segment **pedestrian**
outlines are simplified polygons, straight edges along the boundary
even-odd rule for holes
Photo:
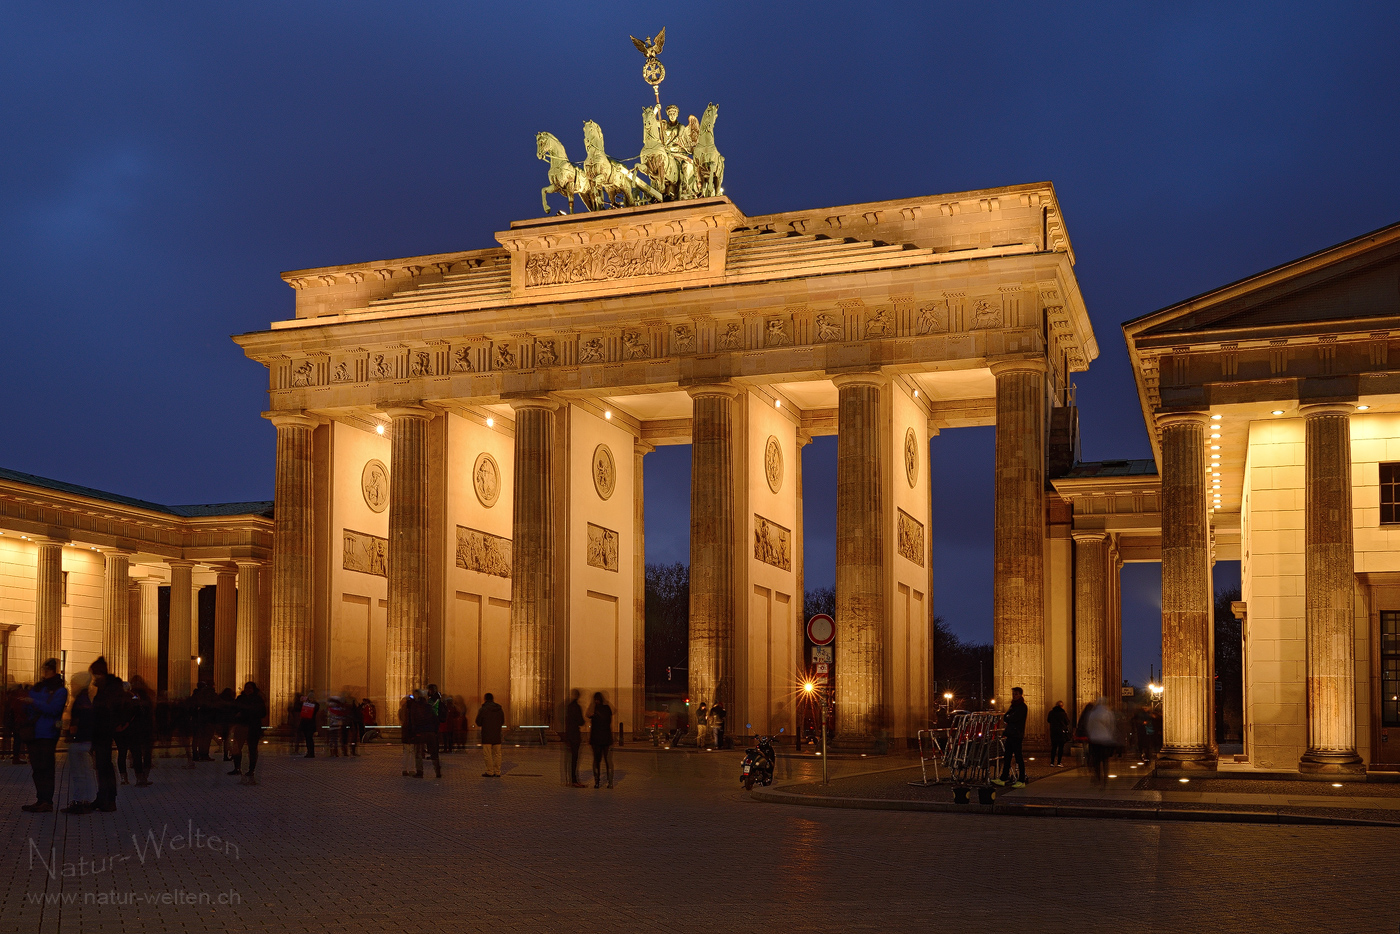
[[[195,730],[193,761],[200,762],[214,761],[209,750],[218,725],[218,714],[219,696],[207,682],[199,681],[191,697]]]
[[[268,712],[267,704],[255,682],[249,680],[234,702],[234,718],[232,726],[232,759],[234,766],[229,775],[244,775],[239,784],[256,785],[255,771],[259,755],[263,732],[263,722]],[[246,746],[248,754],[248,767],[246,773],[242,771],[243,751]]]
[[[36,797],[35,804],[22,806],[22,810],[30,812],[51,812],[54,787],[55,753],[63,713],[67,705],[68,691],[59,673],[57,660],[50,658],[42,664],[40,680],[34,685],[25,699],[26,717],[21,733],[28,751]]]
[[[440,779],[442,776],[438,745],[438,718],[426,693],[421,689],[415,689],[410,702],[410,711],[416,748],[415,756],[417,761],[415,777],[423,778],[423,760],[431,760],[435,771],[435,777]]]
[[[716,749],[725,749],[727,712],[722,700],[716,700],[709,710],[709,730]]]
[[[1108,706],[1107,697],[1099,696],[1087,717],[1086,732],[1089,744],[1089,756],[1094,782],[1106,790],[1108,777],[1108,762],[1117,743],[1114,711]]]
[[[151,769],[156,730],[154,698],[149,686],[140,675],[132,675],[130,683],[131,692],[127,700],[126,725],[125,733],[127,744],[132,760],[132,767],[136,777],[135,787],[148,787],[152,784],[148,778]]]
[[[613,788],[612,729],[613,712],[601,692],[595,692],[587,714],[590,721],[590,732],[589,741],[593,754],[593,773],[595,780],[594,789],[600,788],[601,772],[600,765],[606,761],[607,787]]]
[[[125,730],[126,724],[123,718],[124,697],[120,681],[109,674],[106,658],[100,656],[88,667],[94,681],[92,750],[97,779],[97,794],[94,800],[97,810],[108,812],[116,812],[117,782],[112,753],[117,734]]]
[[[235,716],[234,705],[236,698],[233,687],[228,687],[218,694],[214,707],[218,735],[220,739],[222,754],[222,761],[230,762],[232,758],[231,751],[231,734]]]
[[[305,758],[315,758],[315,735],[318,723],[318,716],[321,705],[315,699],[315,694],[314,690],[307,690],[304,696],[299,714],[299,726],[303,741],[306,747]]]
[[[130,752],[128,731],[125,727],[130,713],[130,703],[131,695],[129,683],[119,682],[122,694],[122,702],[120,706],[122,729],[118,730],[114,739],[114,745],[116,756],[116,767],[121,785],[130,785],[127,767],[127,763]]]
[[[359,708],[361,727],[377,726],[377,710],[373,702],[367,697],[360,702]]]
[[[5,710],[5,729],[11,744],[10,752],[13,765],[24,764],[24,741],[23,734],[28,731],[26,726],[29,685],[17,684],[7,692]]]
[[[304,697],[303,692],[297,692],[289,704],[287,710],[287,724],[291,737],[291,755],[295,756],[300,752],[302,743],[302,734],[300,728],[301,710]]]
[[[581,731],[585,721],[584,713],[579,701],[581,695],[579,689],[573,689],[565,711],[565,725],[564,738],[568,748],[569,764],[569,781],[571,787],[582,788],[587,787],[579,781],[577,770],[582,741]]]
[[[421,764],[418,758],[418,747],[415,741],[411,708],[411,697],[407,695],[401,699],[398,715],[402,750],[403,764],[402,777],[410,777],[421,770]]]
[[[1024,787],[1026,783],[1026,773],[1022,749],[1029,707],[1025,704],[1022,687],[1013,687],[1012,692],[1012,700],[1003,716],[1004,726],[1003,737],[1004,741],[1003,764],[1000,780],[993,780],[993,784],[1000,786],[1010,785],[1014,788]],[[1011,782],[1011,769],[1013,757],[1018,769],[1018,778]]]
[[[707,748],[709,738],[708,733],[708,706],[706,702],[702,701],[696,711],[696,744],[697,748],[702,749]]]
[[[348,757],[348,725],[347,721],[348,715],[342,698],[338,695],[330,695],[327,702],[327,719],[329,752],[331,757],[339,757],[342,749]]]
[[[1163,747],[1164,735],[1164,727],[1163,712],[1161,704],[1153,707],[1150,721],[1149,744],[1151,755],[1154,759],[1159,755]]]
[[[69,738],[67,752],[69,803],[61,809],[62,813],[73,815],[90,813],[95,809],[96,781],[91,749],[93,722],[93,709],[90,695],[91,675],[84,670],[74,674],[70,682],[73,701],[69,717]]]
[[[486,771],[482,773],[484,777],[501,777],[501,752],[502,730],[505,721],[504,712],[500,705],[495,703],[491,693],[486,693],[474,721],[481,731],[481,741]]]
[[[364,725],[362,719],[362,706],[354,701],[353,696],[347,696],[346,704],[349,738],[349,749],[352,756],[358,757],[358,748],[364,732]]]
[[[1069,738],[1069,719],[1063,701],[1057,701],[1047,716],[1051,746],[1050,760],[1053,767],[1062,768],[1064,748]]]
[[[456,729],[456,723],[460,718],[455,703],[451,697],[444,695],[442,702],[442,715],[438,726],[439,738],[439,751],[451,753],[453,747]]]

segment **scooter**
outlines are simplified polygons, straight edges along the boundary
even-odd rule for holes
[[[751,790],[756,781],[765,786],[772,785],[776,757],[769,737],[759,736],[756,747],[748,747],[742,766],[740,780],[746,790]]]

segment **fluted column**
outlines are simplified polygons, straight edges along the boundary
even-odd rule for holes
[[[159,578],[147,577],[136,581],[139,592],[139,614],[129,621],[133,631],[131,666],[132,672],[141,676],[154,691],[158,683],[159,647],[159,589],[162,582]]]
[[[106,658],[109,672],[117,678],[124,679],[128,676],[130,588],[129,563],[131,552],[119,550],[105,552],[102,655]]]
[[[687,388],[693,400],[690,552],[691,563],[689,634],[689,690],[693,705],[722,701],[727,708],[734,706],[734,598],[733,590],[735,509],[733,490],[733,403],[739,391],[727,385],[706,385]]]
[[[1110,642],[1106,627],[1108,593],[1106,576],[1108,560],[1107,534],[1102,532],[1074,532],[1073,536],[1075,559],[1075,661],[1076,695],[1072,711],[1076,711],[1105,693],[1108,677],[1107,653]]]
[[[510,629],[510,722],[517,725],[539,725],[552,723],[555,667],[555,637],[553,567],[555,542],[554,519],[554,420],[558,404],[545,398],[511,400],[515,415],[513,528],[512,551],[512,595]]]
[[[36,681],[43,662],[51,658],[59,659],[62,646],[62,551],[63,543],[48,539],[40,539],[35,542],[37,548],[36,565],[36,640],[34,669]]]
[[[188,697],[191,693],[192,631],[192,581],[193,561],[173,560],[167,562],[171,573],[169,609],[167,695],[173,701]]]
[[[243,684],[251,680],[259,683],[260,688],[267,688],[259,680],[261,669],[260,640],[261,636],[260,629],[261,620],[259,592],[259,581],[262,565],[261,561],[237,560],[236,639],[234,677],[234,688],[240,691]]]
[[[272,594],[272,613],[270,639],[271,723],[280,725],[295,694],[312,686],[314,631],[312,615],[314,526],[313,505],[312,438],[317,419],[298,413],[273,413],[266,415],[277,429]],[[176,602],[172,592],[172,613]]]
[[[797,610],[794,615],[792,671],[797,678],[805,677],[808,670],[805,648],[806,615],[805,598],[804,498],[803,487],[803,450],[812,440],[811,436],[801,430],[796,433],[795,453],[791,467],[796,505],[793,539],[793,568],[795,577],[796,603]],[[791,704],[790,730],[799,737],[802,725],[799,721],[798,704]]]
[[[863,745],[888,725],[883,693],[885,676],[885,544],[888,537],[883,499],[884,455],[881,396],[886,380],[877,373],[837,376],[838,409],[835,601],[835,698],[838,742]]]
[[[213,681],[216,692],[232,687],[237,691],[236,676],[236,637],[238,596],[236,588],[237,578],[237,568],[231,565],[216,566],[215,623],[213,660]]]
[[[644,456],[656,449],[650,444],[636,439],[634,443],[634,586],[633,591],[634,615],[633,674],[633,699],[632,722],[636,731],[644,728],[646,700],[646,664],[645,633],[646,629],[645,564]]]
[[[995,364],[991,369],[996,381],[996,402],[993,616],[994,638],[994,693],[1000,705],[1010,704],[1012,688],[1021,687],[1029,709],[1025,738],[1032,748],[1047,742],[1045,682],[1045,595],[1044,590],[1045,488],[1045,363],[1040,359]]]
[[[425,688],[428,680],[428,425],[433,413],[421,407],[400,407],[387,410],[392,423],[389,514],[387,651],[386,656],[386,695],[392,705],[416,688]]]
[[[1124,563],[1115,541],[1109,552],[1110,600],[1108,609],[1107,626],[1109,653],[1107,662],[1109,697],[1114,709],[1120,709],[1122,705],[1122,615],[1121,592],[1121,571]]]
[[[1356,749],[1354,602],[1354,545],[1352,523],[1350,419],[1353,405],[1320,404],[1302,406],[1305,430],[1305,586],[1308,747],[1300,762],[1300,771],[1365,771]]]
[[[1204,442],[1207,417],[1203,412],[1160,415],[1162,469],[1162,661],[1164,733],[1163,763],[1169,767],[1215,768],[1216,758],[1212,725],[1213,683],[1212,606],[1209,532]]]
[[[126,677],[128,681],[132,676],[140,673],[139,669],[141,653],[141,592],[139,580],[129,578],[127,593],[128,610],[127,669]]]

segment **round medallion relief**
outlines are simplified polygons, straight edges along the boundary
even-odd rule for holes
[[[500,471],[497,463],[489,453],[481,452],[475,461],[472,474],[473,487],[477,497],[483,506],[489,508],[495,505],[500,495]]]
[[[918,442],[917,437],[913,429],[909,428],[906,433],[904,444],[904,458],[907,478],[910,486],[914,487],[917,481],[919,464],[918,453]]]
[[[606,501],[610,498],[614,491],[616,483],[616,472],[615,463],[612,453],[606,444],[599,444],[594,450],[592,462],[592,472],[596,490],[601,499]]]
[[[383,512],[387,508],[389,497],[389,479],[387,467],[380,461],[372,458],[363,468],[361,481],[362,485],[362,493],[367,506],[375,513]]]
[[[783,458],[781,445],[776,436],[769,436],[765,446],[764,462],[766,478],[769,486],[773,493],[778,493],[782,487],[783,475]]]

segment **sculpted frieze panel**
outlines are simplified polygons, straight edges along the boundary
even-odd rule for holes
[[[535,366],[550,367],[557,365],[559,361],[555,340],[537,340],[535,347]]]
[[[971,329],[976,330],[1002,328],[1003,314],[1002,304],[999,300],[990,298],[980,298],[973,301]]]
[[[897,549],[899,554],[920,567],[924,566],[924,528],[922,524],[902,509],[898,509]]]
[[[892,328],[890,311],[886,308],[880,308],[866,320],[865,337],[868,339],[892,336]]]
[[[392,379],[394,376],[392,360],[384,354],[372,354],[370,360],[369,373],[371,380],[381,380]]]
[[[603,337],[586,337],[580,341],[579,362],[581,364],[606,362],[606,354],[604,341]]]
[[[689,325],[677,325],[672,330],[672,348],[675,353],[682,354],[694,353],[696,347],[696,337],[694,329]]]
[[[923,334],[943,333],[949,331],[949,318],[947,302],[937,302],[920,308],[918,313],[917,332]]]
[[[518,364],[516,355],[507,342],[499,342],[494,345],[493,369],[515,369]]]
[[[816,320],[818,341],[825,342],[842,341],[845,337],[844,316],[837,314],[819,314]]]
[[[412,377],[424,377],[432,375],[432,370],[431,353],[424,351],[417,351],[411,354],[409,376]]]
[[[744,345],[742,323],[735,321],[724,323],[720,330],[717,341],[719,349],[726,350],[733,350],[742,349]]]
[[[791,571],[790,530],[755,513],[754,518],[754,558],[784,571]]]
[[[511,575],[511,540],[475,529],[457,526],[456,565],[462,569],[508,579]]]
[[[587,551],[587,565],[609,571],[618,572],[620,567],[619,556],[620,537],[618,532],[588,522],[587,527],[588,542]]]
[[[771,347],[791,345],[793,343],[789,320],[785,318],[771,318],[766,323],[766,345]]]
[[[641,331],[631,330],[624,332],[622,337],[624,358],[629,360],[646,359],[651,355],[646,339],[646,334]]]
[[[343,566],[345,570],[385,577],[387,577],[387,539],[366,533],[344,529]]]
[[[454,349],[452,353],[452,371],[457,372],[476,372],[477,368],[473,359],[472,346],[461,346]]]
[[[641,277],[679,274],[709,269],[709,239],[707,234],[682,234],[641,240],[604,243],[574,249],[529,254],[525,262],[525,288],[553,286]]]

